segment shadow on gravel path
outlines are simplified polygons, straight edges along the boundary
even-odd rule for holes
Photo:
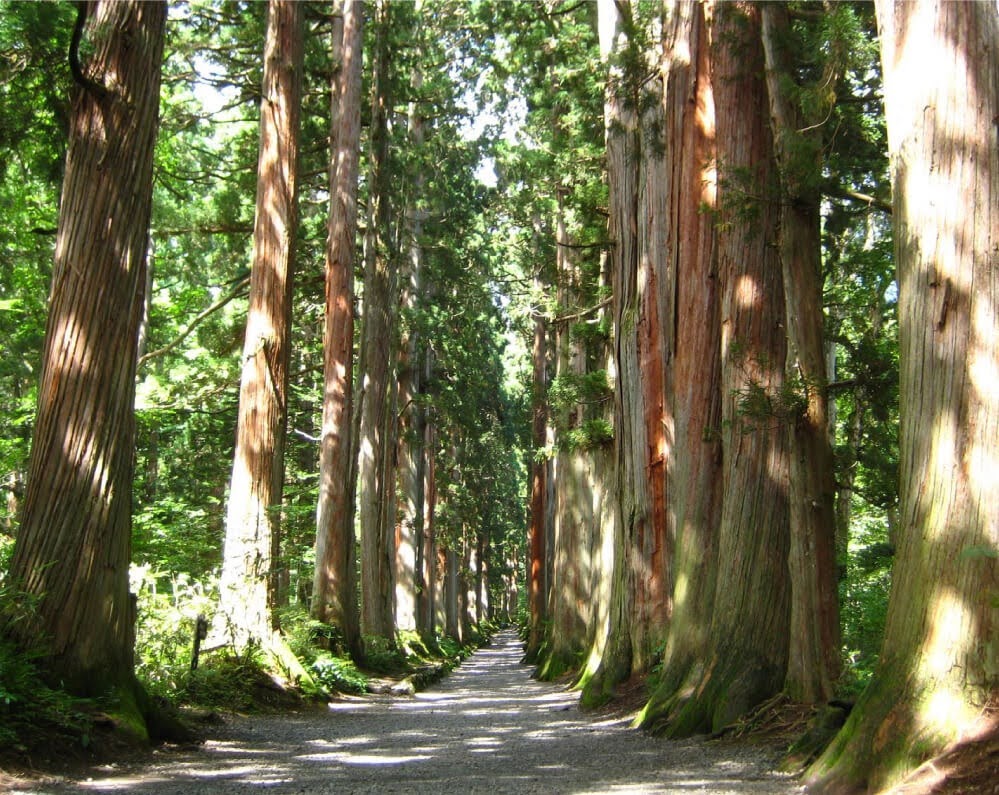
[[[305,715],[234,717],[217,737],[196,750],[159,752],[143,764],[114,769],[95,769],[90,780],[57,782],[20,791],[39,793],[127,793],[165,795],[204,793],[417,793],[457,795],[468,793],[717,793],[788,793],[801,791],[793,781],[768,771],[773,761],[757,748],[711,744],[696,740],[669,743],[627,728],[625,720],[594,720],[577,710],[577,694],[530,679],[530,669],[519,663],[523,651],[514,631],[500,633],[449,677],[432,688],[411,698],[377,696],[334,702],[327,711]]]

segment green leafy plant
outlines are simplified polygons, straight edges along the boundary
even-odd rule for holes
[[[194,633],[198,616],[210,617],[217,599],[217,582],[211,577],[199,581],[184,573],[174,574],[157,571],[148,565],[134,565],[130,572],[131,587],[137,598],[137,614],[135,651],[137,676],[150,693],[168,698],[185,687],[192,657]]]
[[[20,623],[35,620],[35,599],[17,590],[8,583],[0,584],[0,692],[0,745],[23,751],[45,744],[62,741],[86,747],[89,743],[93,721],[88,714],[89,703],[50,686],[43,678],[41,667],[46,651],[42,648],[25,648],[10,631]]]
[[[407,659],[405,654],[392,640],[379,636],[365,635],[363,639],[365,651],[365,666],[370,670],[381,673],[399,673],[407,669]]]
[[[319,684],[330,691],[359,694],[367,691],[368,679],[349,658],[321,655],[311,663],[310,669]]]

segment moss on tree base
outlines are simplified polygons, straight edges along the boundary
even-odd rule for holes
[[[809,792],[827,794],[878,791],[898,784],[929,759],[946,751],[953,745],[988,728],[990,720],[986,713],[971,707],[964,694],[952,691],[937,682],[936,687],[926,684],[918,688],[886,666],[862,695],[843,728],[825,751],[806,772],[805,777]]]

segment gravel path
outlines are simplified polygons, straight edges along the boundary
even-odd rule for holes
[[[220,736],[196,750],[159,752],[144,764],[94,769],[89,780],[52,783],[20,791],[38,793],[120,792],[162,795],[190,795],[194,793],[427,793],[449,795],[472,793],[570,793],[588,795],[595,793],[800,793],[794,781],[768,771],[773,761],[760,749],[699,741],[667,742],[630,729],[624,719],[599,720],[578,711],[576,694],[530,679],[530,669],[519,663],[522,649],[514,632],[502,632],[440,684],[412,698],[375,696],[333,703],[328,711],[291,716],[236,717],[220,730]]]

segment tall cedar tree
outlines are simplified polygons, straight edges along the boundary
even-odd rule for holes
[[[555,498],[552,544],[552,578],[549,590],[547,610],[549,621],[544,653],[539,663],[539,677],[547,679],[556,678],[575,665],[585,647],[589,622],[588,607],[590,603],[589,591],[592,586],[589,549],[591,534],[595,531],[590,484],[594,475],[589,465],[590,450],[566,449],[564,444],[560,444],[553,463]],[[560,184],[556,188],[556,290],[560,315],[568,316],[580,295],[580,275],[577,260],[567,229],[566,204],[568,189]],[[555,320],[555,355],[556,379],[581,379],[586,373],[586,357],[582,341],[572,333],[569,320]],[[581,427],[583,419],[581,407],[575,406],[565,424],[570,428]]]
[[[137,692],[133,668],[135,609],[129,590],[136,355],[146,278],[148,234],[151,208],[153,148],[156,136],[166,5],[123,0],[91,4],[82,36],[93,46],[93,55],[76,76],[80,84],[72,108],[35,429],[21,525],[11,566],[12,580],[38,598],[38,621],[16,627],[25,640],[47,644],[49,674],[73,693],[101,696],[112,690]]]
[[[798,702],[818,703],[830,700],[841,669],[838,599],[835,565],[834,465],[830,435],[825,343],[823,325],[820,217],[822,162],[821,119],[805,119],[793,79],[794,65],[789,48],[790,19],[785,4],[767,3],[761,5],[761,23],[772,132],[780,184],[779,248],[783,277],[788,344],[784,382],[797,385],[801,407],[793,405],[788,413],[790,538],[789,561],[792,590],[790,644],[785,691]]]
[[[598,4],[601,53],[609,68],[605,100],[605,120],[610,214],[608,228],[613,245],[610,255],[614,303],[614,368],[617,378],[614,415],[615,493],[618,515],[614,524],[614,573],[611,586],[609,632],[599,676],[588,684],[591,698],[637,671],[647,671],[652,663],[654,649],[665,637],[670,605],[670,544],[666,510],[665,469],[668,421],[665,396],[666,378],[661,295],[665,279],[665,162],[654,140],[662,122],[662,80],[644,81],[642,74],[650,65],[637,56],[643,31],[630,3],[606,2]]]
[[[637,267],[636,234],[638,195],[636,164],[638,155],[638,118],[635,103],[625,93],[627,75],[622,60],[631,43],[626,25],[630,23],[631,6],[607,0],[598,4],[600,49],[607,73],[604,113],[610,212],[607,232],[614,246],[610,254],[610,267],[614,298],[613,316],[615,338],[614,367],[622,366],[621,322],[627,313],[630,328],[633,332],[637,310],[632,282]],[[622,441],[621,437],[637,430],[644,432],[640,418],[623,430],[620,424],[635,413],[634,401],[641,401],[642,395],[635,371],[633,334],[626,334],[624,345],[631,358],[632,367],[625,379],[631,378],[628,392],[623,389],[620,374],[615,390],[614,425],[615,429],[613,489],[616,506],[614,521],[603,530],[614,538],[611,589],[603,598],[609,599],[605,638],[597,638],[601,649],[599,671],[587,676],[586,697],[598,698],[615,684],[630,676],[632,663],[631,627],[632,585],[629,568],[634,550],[623,523],[626,517],[630,529],[635,511],[640,512],[637,521],[646,521],[645,488],[627,499],[630,510],[622,504],[622,488],[634,470],[622,471],[630,462],[628,457],[633,439]],[[630,298],[622,294],[625,287],[632,288]]]
[[[257,195],[249,305],[243,354],[236,444],[228,502],[216,635],[240,650],[255,642],[271,649],[273,632],[269,596],[284,476],[283,457],[286,428],[290,322],[294,252],[298,223],[296,175],[303,57],[302,6],[291,0],[270,0],[268,13],[260,119]]]
[[[399,501],[395,524],[396,550],[396,625],[399,630],[417,630],[420,613],[418,606],[419,595],[425,586],[422,562],[426,457],[425,439],[426,411],[422,401],[425,347],[416,328],[408,328],[399,346],[398,380],[400,425],[398,435],[398,487]],[[412,195],[405,216],[408,255],[404,261],[401,283],[401,304],[405,313],[411,318],[424,302],[424,256],[422,236],[425,211],[421,208],[427,178],[418,166],[412,177]],[[424,57],[422,39],[426,29],[421,19],[424,12],[422,0],[414,2],[414,27],[410,39],[417,57],[412,67],[411,87],[414,97],[419,97],[423,88],[423,74],[420,62]],[[425,145],[424,110],[417,98],[409,102],[408,135],[413,152],[419,153]]]
[[[790,607],[787,570],[788,530],[786,435],[770,413],[771,396],[782,394],[785,345],[781,267],[776,255],[777,215],[775,204],[761,199],[774,181],[773,151],[767,117],[759,110],[766,105],[758,9],[750,3],[715,3],[710,6],[709,27],[715,105],[718,176],[718,273],[721,292],[722,498],[717,555],[717,575],[704,670],[689,686],[689,699],[678,705],[666,728],[673,735],[716,731],[783,688],[788,649],[787,633]]]
[[[361,652],[357,596],[354,515],[355,465],[352,438],[354,316],[353,276],[356,244],[362,74],[364,3],[360,0],[344,0],[340,64],[333,81],[333,120],[330,177],[330,210],[326,257],[326,298],[324,344],[324,393],[320,464],[320,486],[316,536],[316,563],[312,608],[313,617],[341,628],[346,645],[356,655]]]
[[[532,354],[532,453],[528,535],[529,553],[527,563],[527,596],[529,628],[525,656],[525,662],[536,662],[543,640],[547,601],[546,544],[547,483],[548,463],[543,453],[546,442],[547,413],[545,396],[547,387],[547,325],[543,316],[539,312],[534,319]],[[539,277],[535,275],[536,286]]]
[[[675,530],[675,550],[673,607],[658,684],[642,716],[643,726],[654,727],[663,714],[668,715],[685,692],[684,681],[698,679],[703,673],[713,609],[721,497],[721,409],[719,323],[720,300],[713,212],[716,208],[715,112],[704,4],[676,0],[667,7],[663,72],[665,93],[664,156],[669,168],[667,260],[674,265],[668,281],[675,284],[672,303],[666,302],[661,321],[675,328],[668,398],[672,403],[673,432],[667,460],[669,509]]]
[[[999,521],[997,441],[999,437],[999,267],[995,254],[999,241],[999,146],[996,123],[999,113],[999,13],[994,3],[885,2],[876,5],[881,40],[893,188],[896,258],[899,276],[901,390],[899,543],[881,657],[873,679],[837,739],[809,772],[816,791],[881,790],[954,740],[971,739],[995,725],[994,708],[999,692],[996,638],[999,633]]]
[[[360,529],[362,549],[361,568],[361,624],[364,634],[395,640],[394,593],[395,537],[389,520],[394,510],[394,455],[390,454],[395,440],[394,383],[394,356],[397,329],[394,324],[395,262],[391,249],[393,245],[388,163],[391,103],[389,97],[392,7],[386,0],[377,0],[371,92],[370,166],[367,228],[364,243],[365,268],[361,364],[362,395],[358,476]]]

